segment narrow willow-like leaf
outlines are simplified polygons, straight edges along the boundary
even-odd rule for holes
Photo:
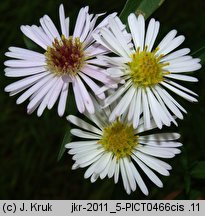
[[[201,59],[201,64],[204,64],[205,62],[205,46],[202,46],[201,48],[196,51],[192,53],[193,56]]]
[[[120,15],[120,17],[123,23],[127,23],[127,17],[128,17],[130,13],[143,14],[145,17],[146,20],[154,11],[160,7],[165,0],[127,0],[127,1]]]
[[[129,14],[135,12],[138,7],[143,0],[127,0],[127,1],[120,15],[121,16],[119,16],[123,23],[126,23],[127,22],[127,18]]]
[[[26,47],[31,50],[39,50],[39,46],[33,42],[33,41],[28,38],[24,36],[23,38],[25,43]]]
[[[143,14],[146,20],[149,16],[150,16],[162,5],[165,0],[143,0],[137,9],[136,12],[137,16],[139,14]]]
[[[205,161],[201,161],[197,163],[193,168],[191,172],[191,176],[195,178],[201,179],[205,179]]]
[[[201,64],[205,64],[205,52],[203,53],[199,56],[198,56],[201,60]]]
[[[65,150],[65,145],[71,141],[72,136],[70,132],[71,128],[69,123],[68,122],[68,127],[64,137],[63,140],[63,141],[60,148],[57,159],[59,161],[62,157],[66,149]]]

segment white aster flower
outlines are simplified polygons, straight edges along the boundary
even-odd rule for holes
[[[148,190],[140,174],[142,171],[156,185],[159,187],[163,187],[163,183],[158,177],[155,172],[165,176],[169,176],[170,165],[158,158],[172,158],[181,151],[176,147],[180,147],[182,144],[176,141],[181,136],[177,133],[165,133],[157,134],[141,135],[142,132],[146,131],[142,122],[142,120],[137,129],[133,128],[132,123],[127,122],[125,118],[120,117],[112,123],[109,122],[110,111],[107,109],[101,111],[99,106],[94,115],[87,113],[87,117],[94,123],[90,124],[79,118],[72,115],[67,116],[68,121],[83,129],[72,129],[71,132],[75,137],[83,138],[83,140],[68,143],[65,147],[70,149],[68,153],[72,155],[75,162],[72,169],[88,167],[84,175],[84,178],[90,178],[91,182],[95,182],[98,178],[103,179],[107,176],[109,178],[114,177],[114,182],[117,183],[121,175],[125,191],[129,194],[133,191],[135,191],[138,185],[142,192],[146,195],[148,195]],[[152,129],[156,127],[155,121],[151,121]]]
[[[21,29],[24,34],[42,48],[45,50],[41,53],[35,52],[30,50],[16,47],[10,47],[8,52],[4,55],[15,59],[5,61],[5,75],[9,77],[27,77],[8,85],[5,89],[6,92],[10,92],[11,96],[26,90],[17,100],[18,105],[30,97],[30,101],[27,108],[28,113],[32,113],[38,107],[37,115],[41,116],[45,108],[51,109],[59,98],[58,111],[59,116],[64,115],[69,87],[69,83],[72,83],[73,90],[78,110],[82,113],[86,110],[91,113],[94,113],[94,106],[87,89],[87,85],[94,93],[100,88],[94,80],[101,82],[105,85],[113,85],[113,81],[107,77],[106,71],[99,67],[100,61],[95,58],[96,55],[108,52],[103,46],[96,44],[92,36],[92,32],[97,32],[102,27],[107,25],[107,17],[95,28],[97,19],[100,15],[88,14],[88,7],[82,8],[79,13],[77,19],[73,34],[69,33],[69,17],[66,18],[63,6],[62,4],[59,9],[59,13],[61,32],[60,34],[49,16],[45,15],[40,20],[41,27],[35,25],[29,26],[21,26]],[[120,22],[119,18],[116,17],[119,28],[123,31],[124,26]],[[105,96],[103,92],[98,97],[103,100]],[[109,16],[115,17],[116,13]]]
[[[128,18],[128,22],[131,33],[134,46],[128,47],[125,39],[113,18],[109,18],[109,25],[101,30],[99,33],[94,36],[97,41],[105,47],[117,55],[116,57],[102,56],[98,58],[105,61],[105,66],[109,67],[107,70],[111,77],[122,78],[125,82],[116,92],[105,99],[105,107],[114,102],[117,98],[122,97],[120,101],[113,111],[110,117],[110,121],[124,113],[128,113],[128,120],[132,120],[134,128],[138,127],[140,116],[143,116],[146,129],[150,127],[150,120],[152,117],[160,129],[163,124],[170,126],[171,122],[176,123],[171,113],[182,119],[183,117],[182,112],[186,113],[186,110],[168,93],[167,89],[173,92],[189,101],[193,102],[197,101],[195,93],[187,88],[176,82],[177,80],[191,82],[197,82],[197,79],[188,75],[184,75],[201,68],[200,59],[189,56],[190,49],[185,48],[174,51],[184,41],[185,37],[180,35],[176,37],[177,31],[175,30],[170,31],[154,49],[153,47],[159,31],[160,22],[151,19],[145,32],[145,21],[142,15],[136,17],[135,14],[130,14]],[[100,92],[107,90],[105,86]]]

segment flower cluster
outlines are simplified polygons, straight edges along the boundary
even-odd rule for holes
[[[70,115],[66,119],[79,128],[71,130],[71,134],[77,137],[78,141],[68,143],[65,147],[69,149],[68,153],[73,155],[74,164],[72,169],[88,167],[84,176],[94,182],[99,178],[113,178],[116,184],[121,177],[126,191],[129,195],[138,185],[143,194],[148,195],[148,189],[142,178],[140,173],[144,172],[151,181],[159,187],[163,187],[163,183],[156,174],[157,173],[168,177],[171,166],[161,159],[171,158],[180,153],[179,147],[183,145],[177,141],[181,136],[177,133],[162,133],[152,134],[151,129],[157,128],[161,129],[163,125],[170,126],[172,122],[177,125],[176,118],[183,119],[183,113],[187,112],[177,101],[174,97],[176,94],[189,101],[196,102],[197,94],[182,85],[180,81],[197,82],[197,78],[188,74],[201,68],[200,59],[189,56],[190,48],[181,48],[176,50],[183,42],[185,37],[181,35],[177,36],[177,30],[172,30],[166,35],[159,44],[155,44],[159,31],[160,23],[151,18],[146,29],[144,15],[129,14],[128,19],[128,27],[122,23],[116,13],[110,14],[97,22],[99,17],[106,16],[102,14],[90,14],[88,6],[80,9],[73,33],[69,32],[70,18],[65,16],[64,7],[60,4],[59,13],[60,25],[60,32],[47,14],[40,19],[40,26],[20,26],[23,34],[43,49],[41,53],[18,47],[9,47],[9,51],[4,54],[12,59],[5,61],[5,76],[10,77],[17,77],[22,78],[4,88],[11,96],[21,93],[17,101],[17,105],[29,99],[27,110],[29,114],[37,110],[37,115],[41,116],[46,108],[51,109],[58,102],[57,108],[59,116],[63,116],[66,110],[66,105],[70,94],[74,94],[76,106],[79,112],[83,114],[91,123],[87,122],[76,116]]]

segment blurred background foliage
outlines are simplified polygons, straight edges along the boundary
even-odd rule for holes
[[[38,118],[36,114],[26,115],[26,108],[27,102],[17,106],[15,103],[17,96],[10,98],[4,91],[5,86],[13,81],[13,79],[4,77],[4,67],[3,63],[6,58],[4,54],[7,50],[9,46],[16,46],[25,47],[23,36],[19,28],[21,24],[39,24],[39,18],[47,13],[59,26],[58,17],[58,8],[60,3],[64,4],[66,12],[71,18],[72,25],[74,25],[78,11],[82,6],[89,5],[91,11],[95,13],[121,11],[126,1],[124,0],[111,0],[107,1],[95,0],[51,0],[41,1],[19,0],[1,0],[0,9],[1,18],[0,21],[1,62],[0,89],[0,199],[205,199],[205,144],[204,140],[205,130],[205,73],[202,69],[194,74],[199,78],[199,83],[187,85],[199,94],[199,103],[192,104],[177,97],[180,102],[188,111],[188,115],[185,115],[184,121],[178,121],[179,125],[178,129],[174,127],[170,130],[178,131],[182,134],[181,141],[184,145],[182,149],[182,154],[168,161],[173,167],[170,177],[161,177],[164,183],[164,188],[161,190],[145,179],[150,191],[150,195],[146,197],[138,190],[128,197],[125,193],[122,184],[114,185],[113,180],[98,181],[92,185],[89,180],[83,180],[84,169],[80,169],[75,171],[71,171],[72,162],[71,157],[65,153],[58,163],[57,158],[61,142],[65,133],[68,128],[68,124],[65,118],[59,118],[54,108],[52,111],[45,111],[42,117]],[[166,0],[163,5],[151,16],[159,20],[161,24],[159,40],[170,30],[176,28],[180,34],[186,35],[186,40],[182,47],[189,47],[193,52],[205,46],[205,26],[203,22],[205,21],[205,4],[204,0],[187,1],[185,0]],[[205,60],[204,50],[203,49],[195,55],[200,56]],[[68,102],[67,114],[73,109]]]

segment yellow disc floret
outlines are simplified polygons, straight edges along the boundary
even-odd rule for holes
[[[45,53],[47,65],[47,68],[53,73],[60,76],[68,74],[69,75],[76,76],[79,71],[84,64],[85,62],[85,54],[83,48],[83,43],[81,43],[79,38],[73,38],[72,36],[67,39],[64,35],[61,38],[61,40],[55,39],[53,43],[52,42],[52,47],[48,47],[46,53]]]
[[[138,142],[138,136],[134,134],[134,129],[132,125],[128,125],[118,120],[117,120],[110,125],[104,128],[102,139],[97,142],[102,145],[103,145],[106,151],[111,152],[117,157],[117,159],[132,155],[132,150],[137,146]]]
[[[170,73],[166,71],[163,71],[162,67],[163,67],[170,64],[168,63],[160,63],[160,59],[164,56],[162,55],[157,56],[155,55],[158,50],[159,49],[156,49],[152,52],[148,52],[146,47],[144,51],[139,51],[139,49],[131,56],[132,60],[132,61],[128,63],[130,76],[135,86],[138,87],[138,86],[143,87],[153,86],[159,83],[164,80],[163,75],[168,74]]]

